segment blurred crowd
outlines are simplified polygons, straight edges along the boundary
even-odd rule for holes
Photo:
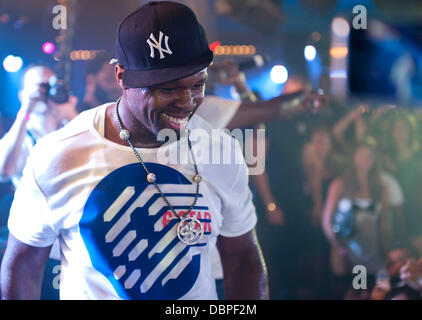
[[[422,111],[401,106],[375,103],[370,104],[357,102],[340,103],[332,97],[326,109],[317,114],[296,117],[289,120],[268,124],[267,130],[269,149],[266,168],[270,175],[272,190],[285,217],[285,224],[277,226],[268,219],[261,219],[259,232],[267,262],[273,299],[357,299],[361,300],[404,299],[420,299],[422,291],[422,155],[421,142]],[[364,266],[364,275],[356,271],[355,266]],[[265,206],[257,200],[260,212],[265,212]]]
[[[266,127],[266,171],[260,176],[251,176],[250,183],[255,195],[254,201],[259,215],[257,230],[268,269],[271,299],[420,299],[422,290],[422,111],[408,107],[356,102],[339,102],[330,96],[325,107],[318,111],[304,110],[275,118],[270,111],[284,102],[276,99],[264,104],[246,89],[244,74],[238,82],[240,72],[236,69],[232,83],[227,75],[219,81],[224,85],[235,85],[238,91],[246,90],[248,101],[241,105],[234,104],[233,118],[223,124],[229,128],[242,127]],[[22,90],[21,99],[22,105],[16,119],[1,117],[0,134],[5,152],[0,156],[3,179],[0,184],[0,250],[4,250],[7,234],[7,217],[15,186],[18,182],[26,158],[37,138],[63,125],[79,112],[106,102],[115,101],[120,93],[114,79],[113,68],[105,57],[99,57],[87,67],[85,95],[80,103],[71,97],[65,106],[40,107],[39,103],[45,93],[39,88]],[[284,88],[283,97],[303,89],[303,82],[292,77]],[[29,80],[42,83],[53,72],[48,69],[37,69],[36,75]],[[356,266],[363,266],[364,274],[354,272]]]

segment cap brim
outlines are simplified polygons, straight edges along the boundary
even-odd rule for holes
[[[144,70],[134,70],[126,69],[123,73],[122,79],[123,85],[127,88],[139,88],[153,86],[181,79],[187,77],[196,73],[209,66],[213,59],[213,54],[211,50],[205,55],[203,56],[195,62],[191,64],[182,66],[167,68]]]

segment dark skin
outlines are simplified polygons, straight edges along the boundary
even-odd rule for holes
[[[123,91],[119,108],[119,112],[123,125],[131,134],[131,142],[138,147],[152,147],[161,144],[155,139],[158,131],[165,128],[183,129],[183,125],[176,125],[161,116],[163,112],[177,118],[191,117],[203,100],[207,71],[203,70],[193,75],[177,81],[158,86],[146,88],[126,88],[122,82],[123,68],[118,65],[115,70],[116,79]],[[225,275],[225,282],[226,298],[231,299],[268,299],[268,287],[266,269],[254,230],[237,237],[218,237],[218,245]],[[1,289],[2,299],[39,299],[40,295],[42,278],[46,262],[52,247],[43,248],[26,245],[10,235],[8,244],[1,268]],[[114,112],[115,105],[111,105],[106,112],[106,125],[105,134],[106,138],[120,144],[126,145],[119,137],[119,129]]]
[[[218,237],[217,244],[223,268],[225,295],[227,300],[265,300],[269,299],[267,275],[265,264],[256,235],[255,229],[241,236],[231,238],[220,236]]]
[[[298,91],[294,93],[280,95],[266,101],[252,102],[242,102],[236,114],[227,126],[228,129],[232,129],[246,127],[258,124],[257,123],[289,118],[304,111],[308,110],[316,113],[319,109],[328,105],[328,96],[317,92],[307,92],[305,97],[301,103],[297,107],[292,110],[284,109],[285,110],[280,110],[281,105],[290,102],[294,99],[300,97],[305,91]]]
[[[1,270],[1,299],[14,300],[40,299],[41,291],[41,285],[43,277],[45,265],[49,256],[51,250],[51,246],[47,247],[34,247],[23,243],[10,234],[8,240],[8,244],[2,261]]]
[[[126,88],[123,84],[122,78],[124,70],[119,64],[115,69],[116,79],[123,91],[123,93],[119,107],[119,114],[123,125],[131,134],[131,142],[138,147],[147,147],[158,146],[163,143],[156,139],[158,132],[162,129],[173,129],[177,133],[184,128],[184,124],[179,126],[171,123],[166,119],[162,117],[163,113],[180,119],[185,118],[189,118],[193,115],[197,108],[203,101],[205,89],[205,83],[207,79],[207,70],[202,70],[189,77],[168,83],[156,86],[144,88]],[[119,138],[119,128],[115,114],[115,106],[113,105],[108,108],[106,116],[106,138],[122,145],[128,145]]]

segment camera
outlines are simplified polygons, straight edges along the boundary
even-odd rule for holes
[[[68,84],[62,79],[60,79],[56,77],[51,77],[48,83],[42,84],[45,90],[46,98],[58,104],[66,103],[69,99],[70,93],[70,89]]]

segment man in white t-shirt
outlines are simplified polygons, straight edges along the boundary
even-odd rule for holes
[[[44,137],[38,142],[30,156],[12,206],[8,225],[11,234],[1,269],[1,294],[4,299],[38,299],[43,267],[54,241],[59,238],[62,260],[60,299],[217,299],[211,264],[211,251],[218,246],[224,268],[226,297],[232,299],[268,299],[266,271],[255,233],[256,214],[248,184],[248,171],[239,146],[234,139],[216,139],[212,136],[206,147],[202,140],[192,140],[189,133],[197,129],[210,130],[206,121],[194,114],[203,99],[208,66],[213,58],[203,29],[190,9],[181,3],[167,2],[149,2],[125,18],[119,26],[116,44],[116,78],[124,93],[118,102],[107,104],[82,113],[62,129]],[[220,164],[207,164],[195,160],[208,147],[242,161]],[[159,155],[162,150],[179,150],[182,144],[190,146],[184,151],[190,161],[163,163]],[[177,141],[163,144],[157,137],[164,128],[177,134]]]

